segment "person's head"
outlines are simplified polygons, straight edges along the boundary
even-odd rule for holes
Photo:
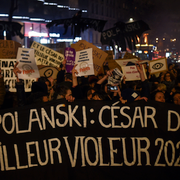
[[[87,99],[89,100],[93,99],[92,98],[93,93],[95,93],[95,89],[92,88],[88,90],[87,93]]]
[[[180,92],[175,92],[173,96],[173,100],[174,104],[179,105],[180,105]]]
[[[98,80],[99,79],[95,76],[90,76],[89,78],[89,82],[88,82],[90,87],[92,87],[93,88],[97,82]]]
[[[173,69],[173,64],[171,63],[168,65],[168,69],[171,70]]]
[[[160,92],[161,91],[165,92],[166,90],[166,85],[162,83],[158,83],[160,84],[157,84],[157,88]]]
[[[170,72],[166,72],[164,77],[165,79],[165,81],[172,81],[171,74]]]
[[[64,76],[65,79],[63,80],[68,81],[72,82],[72,74],[70,73],[66,73]]]
[[[165,96],[163,92],[162,91],[158,91],[155,93],[154,100],[160,102],[165,102]]]
[[[71,89],[66,86],[57,86],[56,88],[56,92],[58,95],[57,94],[57,99],[66,98],[64,99],[68,100],[72,98],[72,93]]]

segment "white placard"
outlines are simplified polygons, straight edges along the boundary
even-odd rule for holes
[[[81,76],[94,75],[94,69],[92,55],[92,48],[88,48],[90,49],[80,50],[82,51],[77,51],[76,54],[75,64],[77,64],[76,70],[78,71],[78,76]]]
[[[15,88],[16,82],[16,77],[14,73],[13,72],[14,65],[16,64],[16,59],[0,59],[1,72],[4,78],[4,82],[7,87],[8,87],[10,92],[16,92],[16,86]],[[29,78],[24,80],[24,87],[26,92],[30,92],[31,90],[32,82],[36,81],[36,79],[29,79]]]
[[[19,79],[25,79],[38,78],[40,77],[38,68],[35,61],[34,50],[35,49],[25,48],[20,48],[18,49],[17,58],[18,63],[19,61],[18,67],[21,71],[22,72],[18,75]]]
[[[123,75],[127,78],[124,80],[128,81],[141,80],[140,75],[135,65],[131,66],[124,66],[122,67]],[[142,66],[145,78],[146,80],[147,78],[147,77],[143,66]]]
[[[135,63],[139,60],[135,58],[132,59],[126,59],[122,60],[124,59],[119,60],[115,60],[118,64],[119,65],[122,67],[122,66],[126,66],[128,63],[129,62]]]
[[[152,74],[159,73],[165,71],[169,70],[168,69],[167,63],[167,59],[166,58],[162,58],[160,59],[149,61],[150,74],[151,73]]]

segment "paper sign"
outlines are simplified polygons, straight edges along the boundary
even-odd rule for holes
[[[139,60],[135,58],[133,59],[121,59],[115,60],[121,67],[124,66],[126,66],[128,63],[129,62],[135,63]]]
[[[85,49],[92,48],[93,50],[93,57],[94,71],[96,77],[98,75],[98,73],[103,65],[103,63],[108,55],[108,54],[101,50],[91,43],[88,42],[84,40],[81,40],[79,41],[75,44],[71,44],[71,47],[75,49],[77,51],[79,51]]]
[[[108,84],[114,85],[119,84],[120,84],[121,81],[123,77],[123,75],[119,69],[117,68],[115,68],[112,72],[112,76],[108,76]]]
[[[123,75],[127,78],[124,80],[128,81],[141,80],[141,78],[139,73],[135,65],[131,66],[122,66]],[[147,79],[145,71],[143,66],[142,66],[145,78],[146,79]]]
[[[19,78],[22,79],[39,78],[40,77],[38,68],[35,61],[34,53],[34,49],[26,48],[19,48],[18,50],[17,59],[18,63],[19,61],[18,67],[21,71],[21,74],[18,75]]]
[[[76,68],[78,72],[78,76],[81,76],[94,75],[94,69],[92,57],[92,48],[88,48],[90,49],[87,49],[79,51],[76,52],[76,57],[75,64],[78,64]]]
[[[75,64],[75,57],[76,53],[75,49],[69,47],[65,48],[65,50],[64,54],[66,61],[67,59],[66,64],[66,71],[67,73],[71,73],[73,68]]]
[[[57,79],[57,75],[59,71],[60,70],[56,67],[46,66],[42,65],[38,65],[39,73],[40,73],[40,77],[46,77],[48,78],[52,77],[53,79]]]
[[[18,48],[21,47],[21,44],[11,40],[0,40],[0,58],[5,59],[16,59]]]
[[[162,58],[160,59],[149,61],[150,74],[161,73],[159,72],[167,71],[168,70],[167,59],[166,58]]]
[[[55,51],[54,50],[49,48],[34,41],[31,46],[31,48],[35,49],[35,54],[36,64],[39,65],[44,65],[48,66],[59,67],[64,59],[64,55]]]
[[[16,64],[16,59],[0,59],[1,72],[4,78],[4,82],[6,86],[8,86],[10,92],[16,92],[15,83],[16,85],[16,77],[14,73],[13,72],[14,65]],[[37,79],[25,79],[24,82],[24,87],[26,92],[30,92],[31,90],[32,82],[33,82]]]

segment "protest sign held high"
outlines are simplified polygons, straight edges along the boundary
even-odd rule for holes
[[[14,65],[16,64],[16,59],[0,59],[0,67],[1,65],[2,74],[4,78],[5,85],[8,86],[10,92],[16,92],[15,84],[16,82],[16,77],[14,73],[13,72]],[[34,79],[30,78],[28,78],[24,80],[24,87],[26,92],[30,92],[31,90],[32,82],[33,82],[37,79],[33,78]]]
[[[77,64],[77,67],[76,68],[78,72],[78,76],[81,76],[94,75],[94,69],[92,55],[92,48],[88,48],[90,49],[87,49],[79,51],[76,52],[76,57],[75,64]]]
[[[30,47],[35,49],[35,53],[36,63],[38,65],[43,65],[50,66],[59,67],[64,59],[64,55],[58,52],[54,51],[54,50],[42,45],[41,44],[34,41]]]
[[[94,45],[93,44],[88,42],[84,40],[82,40],[78,41],[76,44],[72,44],[71,47],[75,49],[77,51],[83,50],[85,49],[92,48],[93,50],[93,60],[94,68],[95,76],[99,74],[98,73],[103,65],[103,63],[108,55],[108,54],[103,51],[102,50],[98,48]]]
[[[16,179],[20,180],[29,179],[40,180],[38,179],[56,180],[61,179],[65,180],[72,179],[78,180],[83,179],[106,180],[125,179],[178,179],[179,175],[180,161],[179,155],[180,151],[179,147],[180,143],[179,137],[180,133],[180,113],[179,106],[163,103],[138,101],[124,105],[109,101],[81,101],[72,103],[68,103],[63,100],[55,100],[57,101],[36,105],[26,106],[21,108],[9,109],[0,112],[0,177],[3,179]]]

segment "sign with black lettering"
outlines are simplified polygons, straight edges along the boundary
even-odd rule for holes
[[[34,41],[30,47],[35,49],[35,53],[36,63],[38,65],[44,65],[48,66],[59,67],[64,59],[64,55],[45,46],[41,44]]]
[[[90,49],[80,50],[82,51],[77,51],[76,54],[75,64],[77,64],[76,68],[78,72],[78,75],[76,76],[81,76],[94,75],[94,69],[92,55],[92,48],[88,48]]]
[[[84,40],[81,40],[79,41],[77,43],[73,44],[71,44],[71,47],[75,49],[77,51],[83,50],[85,49],[92,48],[93,50],[93,60],[94,70],[95,76],[97,76],[99,71],[101,70],[101,66],[102,67],[105,60],[108,55],[108,54],[103,51],[102,50],[98,48],[94,45],[93,44],[88,42]]]
[[[159,73],[165,71],[169,70],[168,69],[167,60],[166,58],[161,58],[156,60],[150,61],[149,60],[149,65],[150,73],[152,74]]]
[[[16,59],[0,59],[0,65],[2,72],[2,74],[4,78],[5,85],[7,85],[9,89],[10,92],[16,92],[15,83],[16,85],[16,77],[13,72],[14,65],[16,64]],[[36,81],[36,79],[35,78],[31,79],[28,78],[24,80],[24,87],[26,92],[30,92],[31,90],[32,82]]]
[[[40,77],[38,68],[35,61],[34,53],[34,49],[30,48],[19,48],[18,51],[17,55],[18,67],[21,72],[18,76],[20,79],[25,79],[38,78]]]
[[[76,180],[85,179],[101,180],[132,179],[153,179],[157,180],[162,179],[179,179],[180,157],[180,110],[178,105],[155,102],[150,102],[138,101],[123,105],[118,102],[108,101],[83,101],[68,103],[63,100],[56,100],[56,101],[19,108],[0,111],[0,175],[1,179],[16,179],[20,180],[29,179],[37,180],[41,179],[46,180],[56,180],[61,179],[65,180],[72,179]]]

